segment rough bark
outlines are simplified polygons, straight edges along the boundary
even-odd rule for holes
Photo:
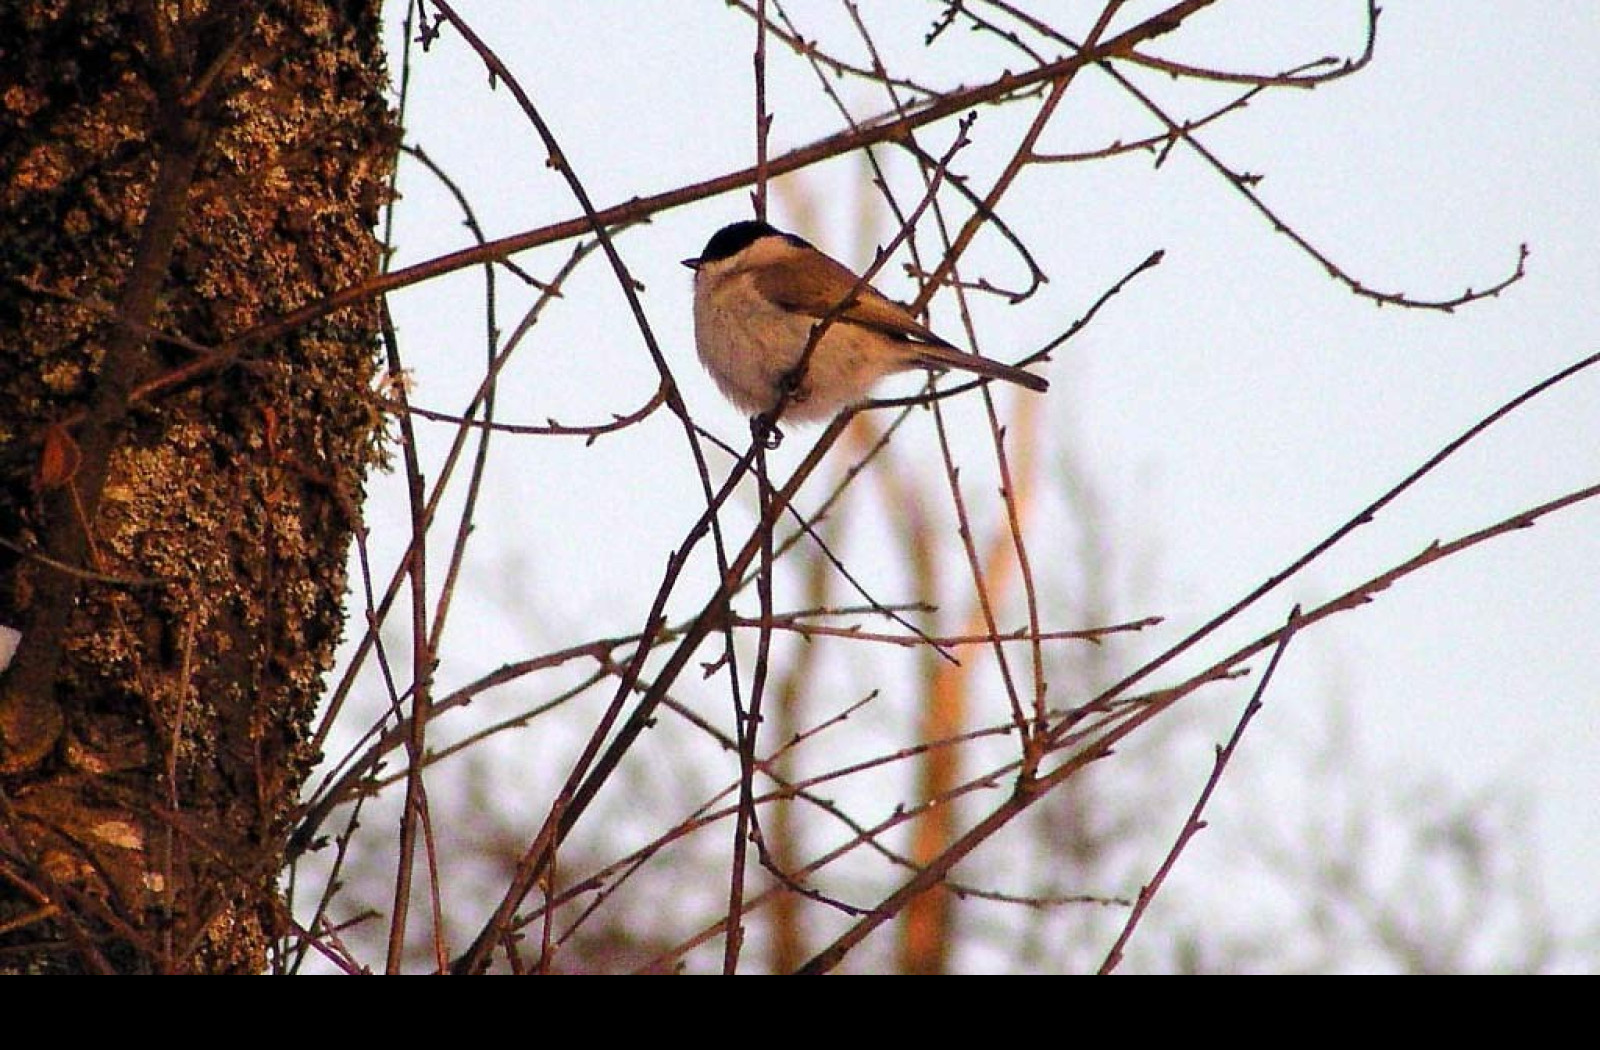
[[[370,400],[377,309],[360,306],[236,357],[209,355],[255,325],[369,277],[380,264],[372,224],[386,189],[396,135],[384,101],[376,2],[157,3],[152,0],[10,0],[0,5],[0,623],[23,632],[13,664],[0,674],[0,967],[32,970],[259,971],[283,922],[276,883],[298,788],[310,763],[309,726],[340,633],[345,557],[381,424]],[[199,363],[190,380],[166,381]]]

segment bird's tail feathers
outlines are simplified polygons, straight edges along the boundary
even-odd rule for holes
[[[1015,383],[1035,391],[1042,392],[1048,390],[1049,382],[1044,377],[1004,363],[946,346],[934,344],[926,344],[918,347],[917,364],[922,367],[965,371],[987,378],[999,379]]]

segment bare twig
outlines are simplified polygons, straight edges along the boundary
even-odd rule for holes
[[[1284,628],[1279,632],[1277,644],[1252,696],[1246,705],[1227,743],[1217,749],[1211,773],[1169,851],[1148,883],[1141,887],[1137,899],[1116,940],[1109,950],[1100,968],[1100,974],[1110,973],[1120,964],[1126,944],[1189,841],[1206,826],[1201,818],[1205,807],[1220,781],[1222,774],[1235,752],[1246,728],[1262,706],[1265,692],[1288,645],[1296,630],[1300,610],[1297,605],[1290,613]]]

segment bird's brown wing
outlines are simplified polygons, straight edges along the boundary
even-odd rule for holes
[[[848,297],[857,283],[857,276],[841,264],[819,253],[813,257],[779,261],[760,269],[754,279],[759,290],[773,302],[789,311],[821,319]],[[904,308],[867,285],[859,289],[852,300],[837,316],[838,321],[872,328],[891,335],[941,346],[951,345],[919,322]]]

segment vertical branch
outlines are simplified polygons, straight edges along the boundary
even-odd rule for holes
[[[742,914],[747,851],[756,817],[754,806],[754,778],[756,770],[756,747],[762,716],[762,705],[770,663],[772,627],[773,532],[778,516],[773,507],[774,495],[767,469],[767,450],[762,442],[756,440],[753,445],[762,526],[759,532],[760,550],[756,580],[759,604],[758,647],[747,710],[741,713],[736,703],[736,734],[740,763],[739,790],[732,856],[728,920],[725,943],[724,972],[730,975],[736,972],[738,957],[743,939]]]
[[[766,104],[766,45],[767,33],[766,0],[757,0],[756,43],[753,59],[754,72],[756,177],[752,197],[755,217],[764,222],[767,218],[768,180],[768,139],[772,119]]]
[[[1043,627],[1035,578],[1025,539],[1024,521],[1030,491],[1017,492],[1017,478],[1027,485],[1032,479],[1032,466],[1036,427],[1020,441],[1017,466],[1014,471],[1003,440],[1010,430],[1002,426],[996,413],[992,397],[986,397],[986,408],[990,417],[991,432],[994,436],[1001,479],[1000,495],[1006,511],[1009,534],[1021,580],[1027,612],[1033,673],[1034,720],[1031,732],[1025,732],[1024,776],[1032,776],[1042,752],[1038,748],[1047,729],[1046,698],[1047,684],[1044,678],[1044,655],[1041,637]],[[1026,428],[1035,423],[1039,414],[1034,400],[1023,401],[1019,409],[1021,424]]]
[[[403,561],[409,582],[412,630],[412,666],[411,715],[405,741],[407,757],[406,784],[397,857],[386,963],[388,973],[398,973],[403,961],[406,925],[412,888],[414,856],[420,821],[427,801],[423,779],[426,753],[426,738],[430,709],[433,659],[430,646],[426,576],[428,526],[430,518],[426,491],[411,414],[403,411],[400,416],[406,482],[411,511],[411,539]],[[404,372],[391,325],[387,341],[391,375]]]
[[[738,807],[730,868],[729,904],[724,949],[724,974],[735,974],[743,939],[742,915],[748,844],[755,818],[753,785],[761,705],[769,664],[771,638],[773,550],[772,531],[777,518],[769,515],[773,494],[767,470],[766,448],[762,440],[755,440],[753,447],[762,521],[768,524],[762,529],[757,583],[760,611],[757,654],[747,709],[742,709],[737,682],[737,659],[730,625],[726,637],[740,766]],[[766,0],[759,0],[753,66],[755,118],[756,183],[751,195],[756,219],[766,221],[768,189],[767,152],[771,119],[766,107]],[[719,559],[719,570],[727,573],[726,559]]]

